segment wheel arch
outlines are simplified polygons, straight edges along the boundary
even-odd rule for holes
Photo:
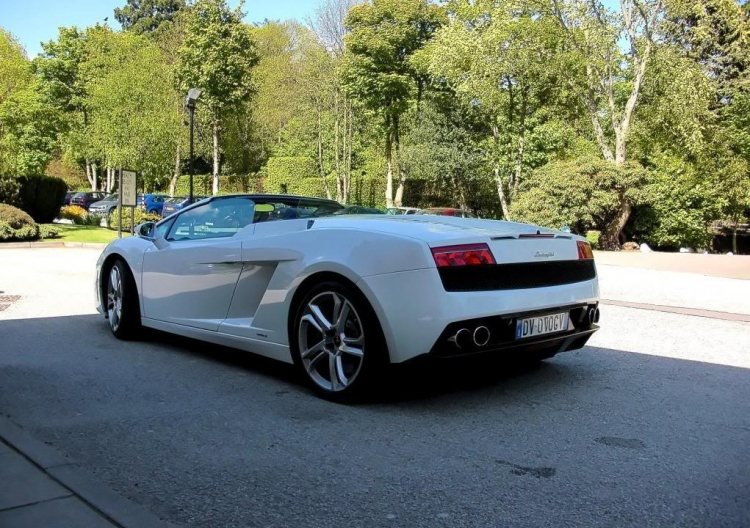
[[[305,277],[295,289],[289,307],[289,312],[287,318],[287,333],[291,348],[294,338],[294,324],[296,317],[297,311],[306,294],[317,284],[324,281],[336,281],[344,284],[351,288],[361,296],[362,300],[366,302],[371,315],[377,321],[383,343],[385,343],[389,363],[390,361],[390,341],[388,338],[386,324],[379,315],[382,311],[376,299],[369,295],[355,282],[350,278],[336,271],[325,270],[314,272]]]
[[[99,295],[102,300],[102,306],[104,313],[106,319],[107,315],[106,308],[104,304],[107,297],[106,286],[109,273],[116,260],[120,260],[124,262],[133,279],[139,299],[139,310],[141,309],[140,304],[140,295],[138,281],[136,280],[136,276],[128,260],[123,254],[113,251],[107,255],[103,261],[100,270],[98,288]]]

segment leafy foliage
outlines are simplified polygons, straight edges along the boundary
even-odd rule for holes
[[[134,208],[134,227],[145,222],[157,222],[161,220],[161,216],[153,213],[148,213],[139,208]],[[130,208],[123,209],[122,218],[122,231],[128,231],[131,229],[130,214]],[[108,222],[107,228],[117,230],[119,223],[119,209],[114,209]]]
[[[513,204],[512,214],[521,221],[559,229],[564,226],[570,226],[574,232],[582,234],[589,230],[603,230],[617,214],[622,199],[633,205],[643,200],[643,187],[646,182],[646,172],[638,164],[629,164],[619,167],[609,162],[594,158],[577,158],[579,159],[552,162],[534,171],[519,188],[519,192]]]
[[[44,239],[52,239],[60,237],[60,231],[57,227],[47,224],[38,225],[39,229],[39,238]]]
[[[0,104],[16,92],[27,88],[32,82],[33,78],[31,66],[22,47],[10,33],[0,28]]]
[[[0,204],[0,241],[17,241],[32,240],[38,238],[39,234],[39,228],[32,218],[26,213],[19,209],[6,204]]]
[[[125,30],[131,31],[138,34],[150,33],[159,30],[164,30],[163,25],[171,23],[179,11],[185,7],[185,0],[127,0],[126,5],[122,8],[116,8],[114,12],[115,17]]]

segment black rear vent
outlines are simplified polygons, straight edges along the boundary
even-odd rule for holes
[[[594,260],[577,260],[542,262],[532,262],[476,266],[444,267],[438,269],[445,289],[452,292],[465,291],[483,291],[524,289],[563,285],[591,280],[596,277],[596,273]]]

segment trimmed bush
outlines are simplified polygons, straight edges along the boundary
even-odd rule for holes
[[[16,241],[33,240],[39,237],[39,228],[32,218],[25,212],[15,207],[5,204],[0,204],[0,241]]]
[[[249,193],[258,192],[257,178],[247,175],[220,175],[219,180],[219,194],[228,194]],[[198,196],[210,196],[212,192],[213,179],[212,175],[194,175],[194,194]],[[175,196],[187,196],[189,193],[189,175],[183,175],[178,179],[175,189]]]
[[[85,209],[81,207],[76,205],[68,206],[62,208],[60,212],[60,218],[65,219],[71,220],[75,224],[77,219],[80,219],[86,216],[88,213]]]
[[[50,223],[58,216],[68,186],[62,179],[48,176],[26,176],[18,178],[20,185],[20,202],[19,207],[28,213],[37,223]]]
[[[59,230],[55,227],[51,225],[44,224],[39,226],[39,237],[43,239],[48,239],[59,238],[60,234],[59,235]]]
[[[26,212],[38,223],[50,223],[58,216],[67,187],[63,179],[46,176],[31,176],[13,177],[7,176],[0,176],[0,202],[19,208]]]
[[[134,217],[135,226],[145,222],[157,222],[161,220],[161,216],[157,214],[151,214],[146,212],[139,208],[135,208]],[[119,213],[117,208],[114,208],[108,222],[108,226],[110,229],[117,230],[118,228]],[[128,231],[131,229],[129,208],[123,209],[122,228],[123,231]]]

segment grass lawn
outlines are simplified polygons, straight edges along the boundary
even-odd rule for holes
[[[43,242],[71,242],[94,243],[108,243],[117,238],[117,231],[95,226],[82,226],[66,224],[49,224],[57,229],[61,235],[58,238],[39,240]],[[123,233],[123,236],[129,236],[129,233]]]

